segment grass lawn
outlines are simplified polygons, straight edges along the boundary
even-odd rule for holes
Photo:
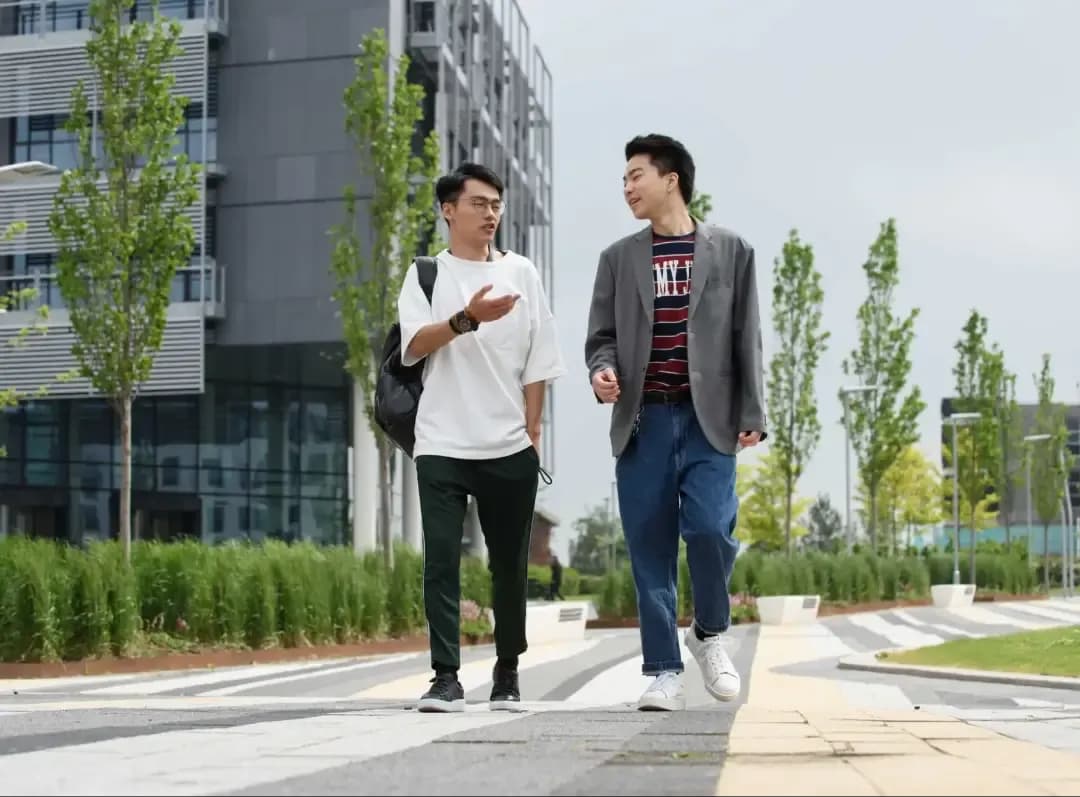
[[[986,638],[953,640],[942,644],[898,653],[881,654],[880,659],[891,663],[925,665],[972,669],[1005,671],[1043,675],[1080,677],[1080,626],[1069,626]]]

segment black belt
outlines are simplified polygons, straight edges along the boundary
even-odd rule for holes
[[[647,391],[643,393],[643,404],[677,404],[691,401],[691,394],[689,390],[673,390],[671,391]]]

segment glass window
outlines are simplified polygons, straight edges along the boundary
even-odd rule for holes
[[[63,403],[52,401],[34,401],[24,404],[25,428],[25,478],[27,484],[41,486],[58,486],[64,483],[64,470],[62,462],[61,411]]]
[[[110,492],[106,490],[80,490],[75,493],[75,504],[72,516],[73,529],[70,537],[73,541],[81,538],[85,540],[103,540],[109,538],[111,526],[110,515]]]
[[[344,502],[337,500],[325,500],[310,498],[304,498],[300,500],[297,513],[303,528],[303,539],[319,544],[341,544],[345,543],[346,514]]]
[[[208,383],[201,404],[200,418],[199,475],[201,492],[245,494],[248,488],[249,446],[249,391],[246,386]]]
[[[95,490],[106,490],[110,488],[110,465],[114,442],[112,436],[113,422],[111,409],[103,400],[81,400],[72,403],[71,414],[69,458],[71,462],[72,487]]]
[[[165,491],[194,492],[198,489],[198,405],[196,396],[157,398],[156,405],[158,488]]]
[[[152,399],[144,398],[136,401],[133,407],[131,436],[132,456],[132,489],[143,491],[153,491],[155,487],[155,453],[154,449],[155,427],[154,407]],[[122,476],[120,470],[121,454],[118,449],[116,467],[115,484],[120,485]],[[119,427],[119,417],[116,425]]]
[[[22,414],[17,407],[10,407],[0,410],[0,447],[6,449],[6,455],[0,459],[0,484],[16,485],[22,483],[22,463],[24,444],[24,426]]]

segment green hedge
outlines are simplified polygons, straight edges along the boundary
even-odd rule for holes
[[[110,541],[79,549],[47,541],[10,537],[0,540],[0,661],[56,661],[108,655],[137,655],[149,649],[190,649],[198,647],[256,648],[342,643],[424,630],[422,556],[402,546],[396,550],[393,568],[388,574],[379,553],[357,557],[350,548],[272,542],[262,545],[233,544],[210,547],[194,542],[133,544],[131,568],[124,566],[120,546]],[[462,564],[462,598],[483,607],[491,606],[491,576],[485,564],[468,558]]]
[[[932,583],[952,583],[952,559],[950,555],[934,554],[893,558],[875,557],[865,553],[842,554],[806,553],[788,558],[780,554],[749,552],[736,558],[729,590],[732,596],[749,597],[789,594],[820,594],[825,602],[847,604],[887,600],[928,598]],[[1015,594],[1030,594],[1037,589],[1038,577],[1034,564],[1016,553],[978,553],[976,560],[978,589]],[[631,617],[636,615],[633,594],[633,583],[628,567],[604,577],[596,610],[603,617]],[[684,551],[679,562],[678,609],[681,618],[690,615],[692,603],[689,570]],[[964,579],[969,576],[968,563],[962,557],[961,572]]]

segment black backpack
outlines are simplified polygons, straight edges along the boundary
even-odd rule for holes
[[[401,332],[399,323],[395,322],[391,327],[385,339],[380,363],[375,381],[373,413],[376,424],[407,456],[412,457],[415,443],[415,425],[418,406],[423,387],[422,376],[426,359],[412,366],[402,365]],[[437,274],[437,260],[431,257],[417,257],[415,261],[420,285],[430,304]]]

